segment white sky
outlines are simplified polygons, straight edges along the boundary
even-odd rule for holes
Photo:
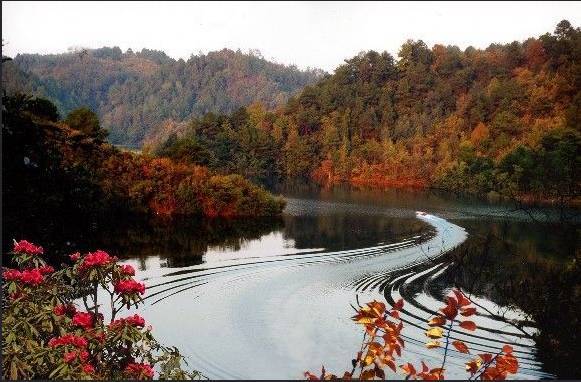
[[[546,32],[552,32],[560,20],[567,19],[576,27],[581,26],[581,2],[487,2],[469,3],[447,2],[322,2],[318,3],[222,2],[170,2],[18,2],[2,1],[2,38],[7,45],[3,47],[3,53],[11,57],[19,53],[60,53],[72,46],[95,48],[106,46],[119,46],[124,52],[128,47],[138,51],[144,48],[164,50],[170,57],[187,59],[190,55],[225,48],[248,50],[258,48],[267,59],[286,64],[294,64],[301,68],[315,67],[330,71],[362,50],[386,50],[395,56],[401,44],[408,38],[424,40],[430,47],[436,43],[483,48],[494,42],[504,43],[538,36]]]

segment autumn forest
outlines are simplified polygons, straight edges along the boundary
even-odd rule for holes
[[[406,39],[395,54],[368,49],[346,59],[331,72],[267,60],[258,50],[222,49],[175,59],[160,49],[78,48],[55,54],[22,53],[2,56],[2,246],[5,256],[2,276],[4,316],[2,350],[4,379],[232,379],[305,378],[311,380],[346,379],[532,379],[581,377],[578,360],[580,277],[578,214],[581,200],[581,28],[564,19],[547,33],[508,43],[492,43],[485,48],[435,44],[430,46],[420,39]]]

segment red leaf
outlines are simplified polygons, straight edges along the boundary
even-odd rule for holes
[[[464,328],[464,329],[472,331],[476,330],[477,327],[475,323],[471,321],[463,321],[460,323],[460,327]]]
[[[390,311],[390,316],[391,316],[397,319],[400,319],[399,312],[397,310],[394,310]]]
[[[469,350],[467,346],[464,342],[460,341],[453,341],[452,344],[459,352],[464,353],[469,353]]]
[[[409,376],[412,376],[416,374],[416,371],[414,367],[411,363],[410,364],[409,362],[405,364],[400,366]]]
[[[453,292],[456,295],[459,307],[463,307],[469,305],[471,303],[460,290],[454,289]]]
[[[512,353],[513,351],[513,347],[509,345],[504,345],[502,349],[503,352],[506,353]]]
[[[308,380],[319,380],[319,378],[313,374],[307,371],[307,372],[304,373],[304,376],[308,378]]]
[[[395,372],[397,371],[395,363],[391,360],[386,360],[385,363],[387,366]]]
[[[401,310],[403,308],[404,304],[404,302],[402,298],[401,297],[398,301],[397,300],[393,306],[393,309],[396,310]]]
[[[448,297],[448,302],[446,306],[444,308],[440,309],[448,319],[452,320],[453,319],[457,316],[458,312],[457,303],[456,299],[452,297]]]
[[[435,316],[434,318],[430,319],[430,321],[428,323],[429,326],[442,326],[446,324],[446,318],[442,316]]]
[[[493,357],[492,354],[488,353],[477,354],[479,355],[478,356],[486,363],[492,362],[491,361]]]
[[[377,377],[383,380],[385,379],[385,372],[381,369],[376,366],[375,369],[375,373]]]
[[[461,315],[467,317],[472,315],[476,313],[476,308],[472,307],[464,307],[466,308],[461,308]]]

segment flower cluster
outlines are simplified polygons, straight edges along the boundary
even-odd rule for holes
[[[15,269],[5,269],[2,275],[4,280],[7,281],[18,281],[22,278],[22,273],[19,271]]]
[[[101,250],[97,250],[96,252],[90,253],[85,256],[79,268],[80,272],[84,271],[88,269],[93,268],[105,266],[113,262],[114,260],[109,254]]]
[[[28,270],[24,270],[21,274],[20,281],[26,284],[35,286],[40,284],[44,281],[44,277],[40,270],[41,269],[36,268],[34,269]]]
[[[90,374],[95,372],[95,368],[90,364],[87,364],[83,365],[82,369],[84,373]]]
[[[76,313],[75,313],[72,319],[72,324],[79,327],[86,329],[92,329],[94,326],[95,320],[94,313],[78,312]]]
[[[52,266],[46,265],[38,268],[39,272],[43,275],[46,275],[54,272],[54,268]]]
[[[89,374],[96,372],[94,366],[87,362],[89,358],[89,352],[85,350],[79,350],[77,351],[72,351],[64,353],[63,359],[66,363],[70,364],[78,360],[82,366],[82,372]]]
[[[79,348],[85,348],[89,344],[85,338],[72,334],[68,334],[63,336],[51,338],[48,343],[49,346],[53,348],[70,345]]]
[[[69,256],[75,264],[57,272],[41,257],[30,255],[43,253],[42,248],[24,240],[15,244],[14,257],[18,269],[0,268],[3,281],[2,295],[11,319],[1,327],[9,334],[3,342],[3,352],[14,352],[18,356],[2,358],[2,379],[17,380],[42,379],[48,377],[58,380],[102,379],[107,380],[127,379],[134,380],[151,380],[155,374],[154,367],[161,363],[161,378],[166,375],[171,376],[176,371],[184,375],[191,375],[181,368],[182,357],[175,351],[161,346],[151,335],[151,326],[146,326],[145,319],[136,313],[128,317],[115,319],[116,315],[125,304],[129,310],[130,303],[143,303],[139,295],[145,294],[145,285],[133,279],[137,271],[130,265],[120,265],[117,258],[103,251],[97,251],[83,256],[78,252]],[[100,305],[97,295],[100,287],[111,296],[111,321],[107,326],[103,313],[98,313]],[[34,330],[23,331],[20,322],[27,321],[31,317],[40,317],[39,322],[50,322],[51,325],[37,325]],[[86,310],[80,310],[73,301],[82,297]],[[32,357],[31,367],[22,367],[22,360]],[[192,372],[191,378],[200,375],[196,372]],[[20,301],[32,297],[31,301]],[[162,355],[156,358],[159,351]]]
[[[141,363],[131,363],[126,366],[125,371],[126,375],[131,378],[136,379],[149,379],[153,378],[154,374],[154,370],[149,364]]]
[[[114,289],[116,293],[123,294],[129,294],[138,293],[143,295],[145,292],[145,285],[136,281],[132,279],[126,280],[120,280],[114,285]]]
[[[76,307],[74,305],[70,304],[65,305],[61,304],[54,306],[53,313],[58,316],[68,315],[66,316],[71,316],[75,315],[76,311]]]
[[[89,353],[85,350],[81,350],[83,351],[74,351],[68,352],[64,354],[63,358],[66,363],[70,363],[74,361],[78,358],[82,363],[86,362],[89,357]]]
[[[81,258],[81,254],[78,252],[75,253],[70,255],[69,254],[69,258],[73,261],[77,261]]]
[[[14,246],[13,251],[16,253],[34,255],[40,255],[44,253],[43,247],[39,246],[37,246],[25,240],[22,240],[14,243]]]
[[[145,325],[145,320],[140,316],[136,314],[134,315],[126,318],[122,318],[115,320],[109,324],[109,329],[114,330],[118,329],[127,325],[127,326],[140,327],[144,327]]]
[[[122,275],[133,276],[135,275],[135,269],[130,265],[122,265],[120,270]]]

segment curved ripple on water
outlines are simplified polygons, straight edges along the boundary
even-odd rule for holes
[[[322,362],[329,371],[340,372],[347,369],[361,342],[362,330],[349,319],[354,314],[350,305],[373,299],[385,299],[391,303],[401,297],[406,302],[401,317],[405,325],[402,335],[407,344],[401,358],[416,364],[423,359],[430,365],[439,365],[442,349],[426,350],[424,333],[427,321],[443,303],[429,292],[449,264],[439,259],[443,254],[461,244],[468,236],[463,228],[435,216],[418,214],[418,218],[430,224],[434,230],[428,234],[414,236],[400,242],[344,251],[311,250],[272,257],[229,260],[212,265],[205,264],[178,269],[167,269],[161,274],[142,274],[147,281],[148,293],[142,313],[155,327],[156,334],[163,342],[177,346],[187,356],[190,366],[199,370],[212,379],[232,379],[301,378],[303,370],[319,370]],[[534,341],[528,336],[481,310],[474,319],[479,328],[473,332],[452,330],[451,338],[462,340],[476,352],[496,352],[505,342],[513,345],[521,364],[519,379],[535,379],[548,376],[540,372],[540,365],[535,359]],[[464,364],[469,357],[452,349],[448,353],[447,378],[465,378]],[[478,303],[495,308],[493,303],[473,297]],[[525,331],[532,333],[534,328],[525,326]],[[511,318],[520,319],[516,311]]]

